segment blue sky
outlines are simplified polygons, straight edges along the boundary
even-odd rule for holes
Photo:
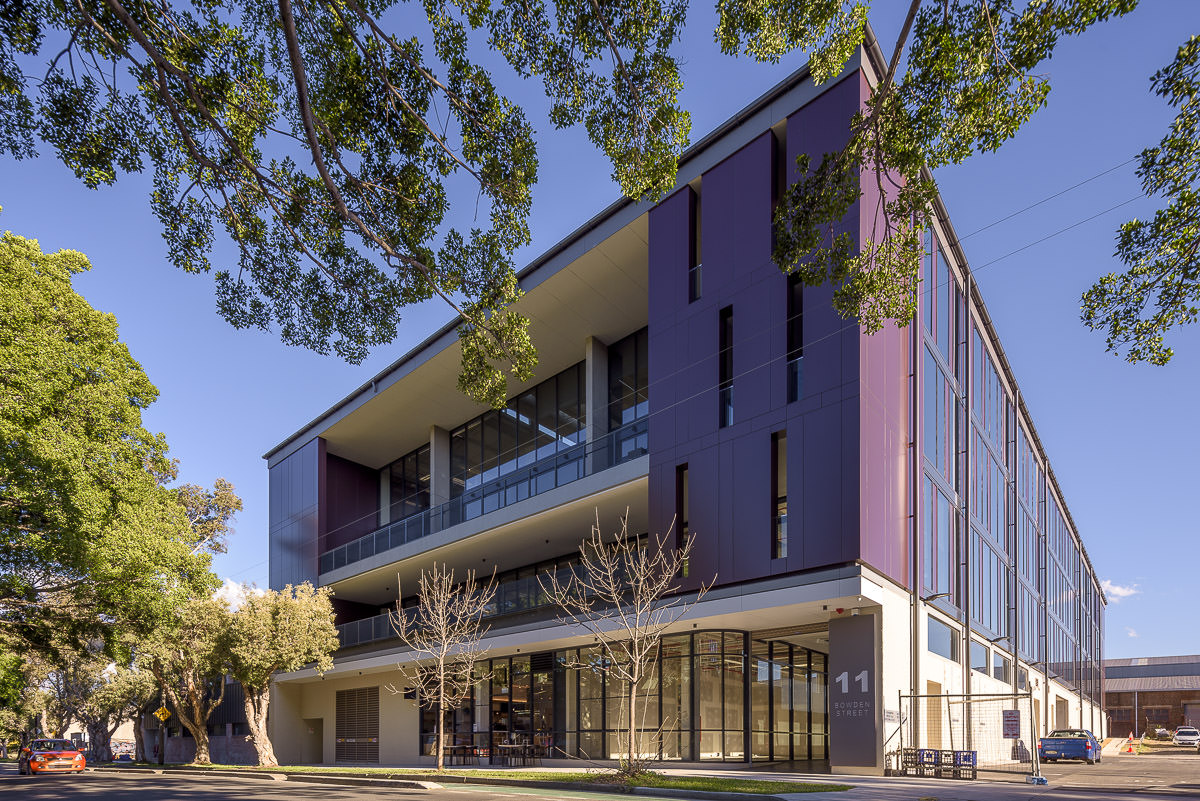
[[[1138,12],[1062,43],[1046,69],[1053,86],[1049,106],[1001,150],[937,172],[938,183],[1096,572],[1109,586],[1106,657],[1200,652],[1200,626],[1177,623],[1195,604],[1200,529],[1191,503],[1197,495],[1200,432],[1193,419],[1200,390],[1200,326],[1174,335],[1176,358],[1166,367],[1132,366],[1104,352],[1103,339],[1078,323],[1080,294],[1100,275],[1119,268],[1112,256],[1114,230],[1123,220],[1151,214],[1157,205],[1142,198],[1130,159],[1163,136],[1173,112],[1149,91],[1149,75],[1169,62],[1188,34],[1200,30],[1200,4],[1189,0],[1147,0]],[[94,269],[74,283],[94,307],[116,314],[122,337],[162,394],[144,418],[148,428],[165,433],[184,480],[209,485],[220,475],[232,480],[246,503],[227,553],[214,561],[220,576],[267,585],[267,473],[261,455],[403,353],[450,315],[435,303],[409,313],[397,340],[357,366],[280,344],[273,334],[233,330],[215,312],[211,277],[186,275],[170,267],[148,200],[149,175],[122,176],[116,187],[87,191],[46,147],[39,161],[0,161],[0,228],[40,240],[44,249],[74,248],[89,255]],[[579,130],[555,132],[546,121],[539,85],[521,85],[499,74],[508,91],[529,104],[539,136],[540,175],[531,224],[535,243],[518,259],[521,264],[545,250],[618,196],[607,163]],[[694,6],[684,35],[686,106],[692,113],[694,142],[803,63],[801,54],[773,66],[722,56],[712,42],[714,11]],[[880,2],[870,20],[889,53],[905,4]],[[1084,185],[1026,211],[1031,205],[1086,180]]]

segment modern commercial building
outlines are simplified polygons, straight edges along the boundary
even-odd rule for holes
[[[1104,660],[1104,706],[1114,735],[1124,736],[1131,732],[1136,736],[1160,728],[1172,731],[1180,725],[1200,726],[1200,655],[1145,657]]]
[[[521,271],[522,301],[540,357],[538,374],[499,411],[479,407],[455,391],[459,354],[454,324],[445,327],[266,454],[270,473],[270,585],[309,581],[334,588],[342,645],[332,672],[282,674],[276,685],[271,725],[283,761],[415,763],[429,750],[434,716],[420,709],[405,672],[410,662],[387,621],[399,591],[409,604],[420,571],[439,561],[457,570],[497,571],[501,589],[489,617],[487,674],[457,709],[445,711],[452,737],[487,754],[519,739],[546,756],[615,757],[624,686],[567,666],[594,643],[558,621],[537,577],[570,569],[595,517],[611,529],[628,510],[630,532],[696,536],[682,594],[715,577],[714,588],[667,635],[649,697],[644,748],[670,761],[813,761],[839,771],[881,771],[903,718],[925,745],[942,748],[949,734],[902,695],[1031,692],[1036,728],[1081,724],[1102,733],[1100,660],[1105,600],[944,208],[928,234],[917,319],[870,336],[832,311],[830,288],[804,288],[771,261],[773,206],[800,153],[819,157],[839,147],[881,70],[879,53],[864,49],[839,79],[818,88],[803,68],[693,146],[680,160],[677,189],[655,205],[618,200]],[[839,227],[859,242],[870,232],[876,182],[863,181],[864,195]]]

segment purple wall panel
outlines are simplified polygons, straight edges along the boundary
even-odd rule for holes
[[[789,471],[789,498],[798,497],[802,503],[797,515],[789,502],[789,539],[795,543],[798,531],[801,548],[789,548],[789,569],[804,569],[856,559],[859,554],[857,469],[859,460],[856,405],[843,400],[858,391],[858,327],[842,319],[832,307],[832,289],[829,285],[804,290],[804,398],[789,411],[789,418],[799,417],[801,438],[795,446],[789,429],[789,448],[802,447],[801,471]],[[824,154],[839,149],[849,136],[848,122],[861,103],[858,81],[851,77],[844,80],[789,117],[787,128],[787,164],[792,165],[801,153],[809,156],[814,169]],[[858,208],[853,208],[834,233],[847,231],[857,236]]]
[[[737,494],[732,500],[733,515],[731,544],[733,548],[733,568],[738,581],[771,575],[771,543],[772,509],[771,458],[770,435],[763,436],[756,435],[740,437],[732,442],[733,457],[731,475],[737,478],[729,484],[736,484]]]
[[[806,415],[802,418],[803,444],[803,485],[795,496],[799,498],[803,533],[798,542],[789,528],[789,558],[793,541],[801,559],[795,568],[804,569],[842,562],[841,540],[848,535],[842,512],[842,465],[845,455],[841,440],[842,427],[841,410],[838,406],[828,406]],[[791,509],[793,490],[789,487],[789,525],[792,517]],[[789,449],[793,446],[789,437]],[[789,474],[789,485],[793,485]]]
[[[326,456],[326,489],[325,494],[326,524],[323,551],[338,547],[374,530],[378,525],[379,483],[379,472],[334,455],[330,454]]]
[[[691,503],[689,522],[698,539],[691,570],[692,584],[718,575],[720,584],[750,580],[779,572],[804,570],[866,558],[897,580],[906,576],[908,546],[904,521],[907,487],[902,469],[907,440],[906,376],[909,369],[904,336],[893,331],[868,339],[833,311],[831,287],[810,288],[804,298],[805,353],[803,395],[796,403],[786,403],[786,280],[771,260],[772,181],[778,156],[792,163],[801,152],[816,160],[845,143],[849,121],[865,96],[861,78],[852,75],[788,118],[786,144],[778,155],[772,132],[767,132],[705,173],[701,183],[703,294],[695,303],[687,302],[687,268],[690,251],[689,189],[678,192],[650,212],[650,288],[651,474],[651,526],[664,531],[674,513],[676,464],[688,463]],[[771,561],[770,434],[786,428],[788,436],[789,557]],[[718,313],[726,304],[734,307],[734,426],[722,429],[717,426]],[[837,229],[859,237],[864,225],[859,203]]]
[[[910,439],[910,364],[911,330],[888,324],[879,333],[858,337],[861,384],[859,409],[861,438],[859,482],[862,558],[894,580],[906,586],[910,584],[911,529],[908,516],[910,456],[907,446]],[[864,181],[860,211],[860,231],[863,238],[869,237],[882,219],[879,207],[879,190],[876,181]],[[869,92],[864,77],[860,77],[860,96],[865,98]]]
[[[721,582],[725,582],[725,567],[720,560],[720,532],[718,528],[718,489],[720,481],[719,466],[714,448],[706,452],[695,453],[689,458],[690,526],[696,537],[696,543],[689,567],[689,577],[684,585],[695,586],[717,575]],[[708,458],[695,458],[702,455]]]

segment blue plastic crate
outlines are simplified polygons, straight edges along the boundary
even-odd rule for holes
[[[953,762],[954,767],[977,767],[977,751],[954,751]]]

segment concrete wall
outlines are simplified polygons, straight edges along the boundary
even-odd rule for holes
[[[334,764],[336,751],[336,691],[341,690],[374,686],[379,688],[380,727],[379,756],[381,765],[411,765],[419,763],[419,710],[415,701],[403,699],[402,689],[407,685],[403,673],[395,670],[386,672],[326,679],[314,682],[274,685],[270,725],[277,756],[282,764]],[[312,741],[318,736],[320,740],[319,756]]]

